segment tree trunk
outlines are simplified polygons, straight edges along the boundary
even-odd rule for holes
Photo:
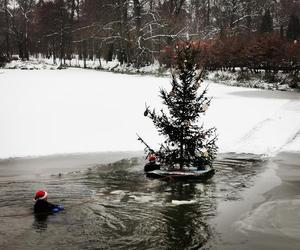
[[[134,5],[134,12],[135,28],[136,30],[135,35],[136,47],[137,45],[136,52],[136,65],[139,69],[139,66],[141,66],[141,60],[140,55],[142,51],[142,46],[143,41],[142,40],[141,21],[141,5],[140,0],[135,0],[133,1]]]
[[[207,11],[206,22],[206,26],[209,26],[210,24],[210,10],[211,12],[210,7],[210,0],[207,0]]]
[[[20,41],[18,41],[18,44],[19,56],[22,60],[24,56],[23,46],[23,43]]]
[[[64,10],[65,4],[63,0],[60,0],[59,10],[60,16],[60,67],[62,66],[64,57],[65,57],[65,21]]]
[[[87,41],[85,40],[81,43],[83,43],[83,54],[84,68],[88,67],[87,66],[86,64],[87,52]]]
[[[53,38],[52,43],[52,52],[53,60],[53,64],[56,65],[56,56],[55,45],[55,41]]]
[[[68,49],[67,47],[68,54],[68,58],[70,59],[71,62],[73,50],[72,42],[73,44],[73,37],[72,33],[74,22],[75,11],[76,3],[75,5],[75,0],[72,0],[71,5],[71,11],[69,23],[70,28],[69,29],[68,46],[67,45]]]
[[[63,28],[63,24],[61,24],[60,35],[60,56],[59,54],[60,58],[60,66],[62,66],[63,60],[62,62],[64,55],[64,35]]]
[[[6,57],[9,58],[10,58],[11,55],[10,50],[10,39],[9,32],[10,28],[9,21],[9,16],[7,8],[8,8],[8,0],[4,0],[5,10],[5,15],[6,29],[6,33],[5,37],[6,43]]]
[[[25,32],[24,47],[24,58],[27,60],[29,60],[28,43],[28,35],[29,25],[29,21],[27,20],[25,20]]]

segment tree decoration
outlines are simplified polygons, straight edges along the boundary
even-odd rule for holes
[[[206,112],[208,109],[209,105],[206,103],[204,103],[202,107],[203,112]]]
[[[215,127],[207,129],[199,125],[201,114],[207,110],[211,100],[206,97],[207,91],[207,87],[201,90],[200,88],[204,71],[197,66],[197,50],[188,42],[184,44],[176,46],[176,63],[172,71],[171,92],[161,88],[160,95],[164,104],[167,108],[167,111],[163,110],[157,114],[154,109],[152,112],[147,106],[144,114],[152,120],[159,133],[165,137],[165,139],[156,154],[160,163],[168,169],[178,167],[182,169],[185,167],[198,167],[211,166],[216,156],[217,151],[217,147],[215,143],[217,139]]]
[[[191,122],[189,120],[185,120],[184,123],[185,127],[190,127],[191,126]]]
[[[200,151],[201,153],[204,157],[208,157],[209,155],[208,150],[206,148],[202,148]]]
[[[175,91],[172,89],[169,94],[169,96],[173,97],[175,95]]]
[[[203,81],[202,79],[199,79],[195,84],[197,88],[200,88]]]

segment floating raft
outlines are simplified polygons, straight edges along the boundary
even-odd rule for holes
[[[150,178],[160,179],[167,180],[205,180],[209,179],[215,174],[215,170],[213,169],[209,169],[205,170],[201,170],[185,171],[176,171],[158,170],[148,171],[146,172],[146,176]]]

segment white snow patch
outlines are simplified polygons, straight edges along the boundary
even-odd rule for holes
[[[122,190],[113,190],[115,191],[111,191],[110,194],[115,195],[125,195],[126,193]]]
[[[180,205],[193,204],[197,202],[196,200],[172,200],[172,204],[176,205]]]
[[[154,197],[150,196],[144,196],[146,195],[141,196],[131,195],[128,197],[140,203],[148,203],[152,201],[154,201]]]

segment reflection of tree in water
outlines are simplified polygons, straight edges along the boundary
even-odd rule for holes
[[[93,211],[93,220],[89,221],[91,231],[90,235],[96,234],[103,247],[114,248],[122,247],[123,249],[127,245],[132,248],[137,247],[140,249],[151,248],[155,249],[159,246],[160,249],[183,249],[187,246],[195,246],[199,247],[206,242],[209,234],[209,227],[206,222],[207,216],[202,214],[203,209],[214,207],[213,202],[205,199],[206,193],[210,193],[214,185],[210,184],[206,185],[194,183],[168,183],[145,178],[142,165],[138,166],[130,161],[123,161],[107,166],[103,166],[89,170],[86,174],[87,178],[80,179],[90,190],[94,190],[96,194],[102,193],[97,198],[96,203],[85,203],[89,211]],[[172,201],[176,200],[180,201],[187,200],[196,200],[195,204],[173,206]],[[198,203],[200,199],[204,199],[204,205]],[[102,211],[97,211],[100,205],[103,207]],[[197,189],[197,185],[201,185],[201,190]],[[112,242],[111,235],[115,236]],[[101,232],[101,238],[97,235]]]
[[[203,185],[204,189],[200,190],[196,188],[197,183],[191,183],[187,184],[181,183],[173,183],[171,186],[171,191],[167,198],[168,200],[180,202],[185,201],[194,201],[194,203],[171,206],[167,206],[163,209],[162,213],[166,220],[167,234],[165,235],[167,243],[169,249],[183,249],[188,248],[197,249],[203,246],[207,241],[211,234],[211,231],[207,221],[207,209],[214,210],[215,212],[215,200],[206,196],[207,189],[215,188],[212,182],[207,186]]]

